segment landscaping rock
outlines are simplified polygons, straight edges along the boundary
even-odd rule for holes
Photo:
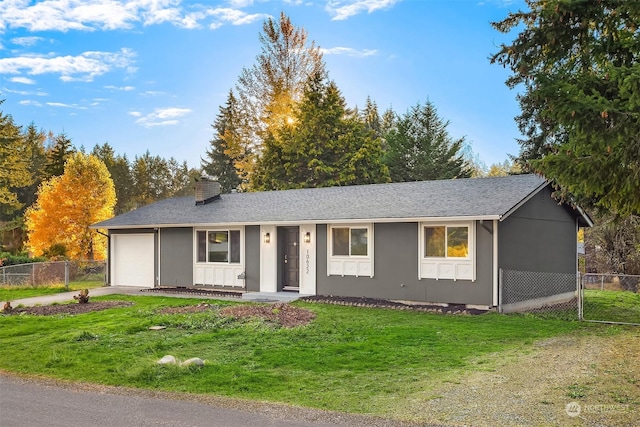
[[[181,363],[181,366],[186,366],[193,365],[200,366],[204,366],[205,363],[204,360],[203,360],[199,358],[195,357],[186,360]]]
[[[158,360],[157,364],[164,365],[170,364],[174,365],[177,364],[177,360],[174,356],[170,355],[166,355],[159,360]]]

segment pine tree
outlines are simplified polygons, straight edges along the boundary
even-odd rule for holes
[[[392,182],[463,178],[469,177],[470,173],[462,152],[464,142],[464,138],[455,139],[450,136],[447,129],[449,123],[438,116],[435,106],[428,101],[424,106],[417,105],[409,109],[405,115],[397,119],[395,126],[386,136],[387,149],[385,155],[385,164],[388,166]]]
[[[389,179],[387,169],[382,163],[382,151],[380,142],[361,120],[346,108],[344,99],[334,82],[327,82],[324,73],[316,73],[308,79],[307,86],[300,103],[293,111],[292,120],[269,134],[265,141],[263,155],[258,163],[252,184],[254,188],[264,190],[329,186],[385,182]]]
[[[232,137],[235,120],[237,113],[237,102],[232,90],[228,95],[226,105],[219,108],[219,112],[212,126],[214,131],[214,136],[210,143],[210,147],[206,152],[207,160],[203,159],[201,161],[202,169],[206,174],[216,178],[220,183],[222,193],[228,193],[240,187],[241,180],[234,165],[234,161],[228,153],[228,146],[225,140],[225,136],[228,138]],[[238,158],[241,156],[237,155],[234,157]]]
[[[45,176],[48,178],[55,176],[59,176],[63,174],[66,160],[75,150],[70,139],[67,136],[64,132],[56,136],[52,146],[47,155],[48,160],[45,166]]]
[[[125,155],[116,155],[115,150],[107,142],[102,145],[96,145],[93,149],[91,153],[103,161],[109,172],[114,183],[117,201],[114,210],[115,214],[120,214],[129,211],[135,207],[135,201],[133,200],[134,186],[130,163]]]
[[[0,219],[12,219],[15,215],[24,205],[19,199],[17,191],[32,184],[31,175],[29,172],[28,155],[27,148],[20,127],[15,124],[11,115],[6,115],[0,110]]]
[[[511,44],[503,46],[490,60],[510,69],[513,73],[506,83],[511,88],[517,87],[521,113],[516,119],[523,136],[519,161],[525,169],[539,172],[559,186],[559,194],[578,201],[581,205],[591,204],[623,214],[640,214],[640,85],[640,2],[613,0],[583,1],[542,1],[526,0],[529,11],[511,13],[503,20],[492,24],[499,32],[508,33],[516,29],[520,32]]]
[[[281,13],[278,22],[269,17],[263,24],[263,30],[259,37],[262,47],[262,52],[256,59],[256,64],[249,68],[243,69],[236,87],[239,99],[239,109],[240,115],[237,119],[233,135],[224,138],[227,145],[225,153],[233,158],[235,167],[245,186],[251,182],[251,175],[258,159],[262,155],[264,142],[270,133],[275,133],[291,119],[294,106],[300,101],[308,76],[324,72],[325,67],[320,49],[316,47],[314,42],[308,43],[306,31],[302,28],[296,28],[285,14]]]

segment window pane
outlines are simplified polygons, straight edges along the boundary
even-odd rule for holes
[[[217,231],[215,232],[209,232],[209,262],[228,262],[228,252],[229,248],[228,241],[228,231]]]
[[[332,228],[332,254],[335,256],[349,256],[349,228]]]
[[[230,233],[230,263],[240,263],[240,230],[231,230]]]
[[[439,227],[425,227],[425,257],[445,257],[445,226]]]
[[[460,257],[464,258],[468,257],[468,227],[447,227],[447,257]]]
[[[366,256],[368,248],[367,247],[367,229],[351,229],[351,255],[357,255]]]
[[[207,261],[206,256],[207,249],[206,240],[206,231],[197,231],[197,262],[205,262]]]

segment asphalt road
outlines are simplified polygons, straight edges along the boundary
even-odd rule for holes
[[[250,427],[254,426],[313,427],[347,426],[354,427],[397,427],[410,425],[399,421],[282,405],[204,396],[200,402],[197,395],[183,395],[125,388],[58,382],[54,380],[24,378],[0,373],[0,427],[143,427],[148,426],[195,427],[203,426],[212,427]]]

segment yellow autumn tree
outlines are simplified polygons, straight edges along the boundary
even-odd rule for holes
[[[27,248],[36,256],[42,255],[54,245],[63,245],[69,258],[86,260],[105,259],[107,252],[107,238],[94,230],[90,230],[89,225],[112,217],[116,199],[114,184],[104,163],[95,156],[78,152],[71,155],[66,161],[63,175],[54,177],[40,185],[37,202],[24,213],[28,236]]]

